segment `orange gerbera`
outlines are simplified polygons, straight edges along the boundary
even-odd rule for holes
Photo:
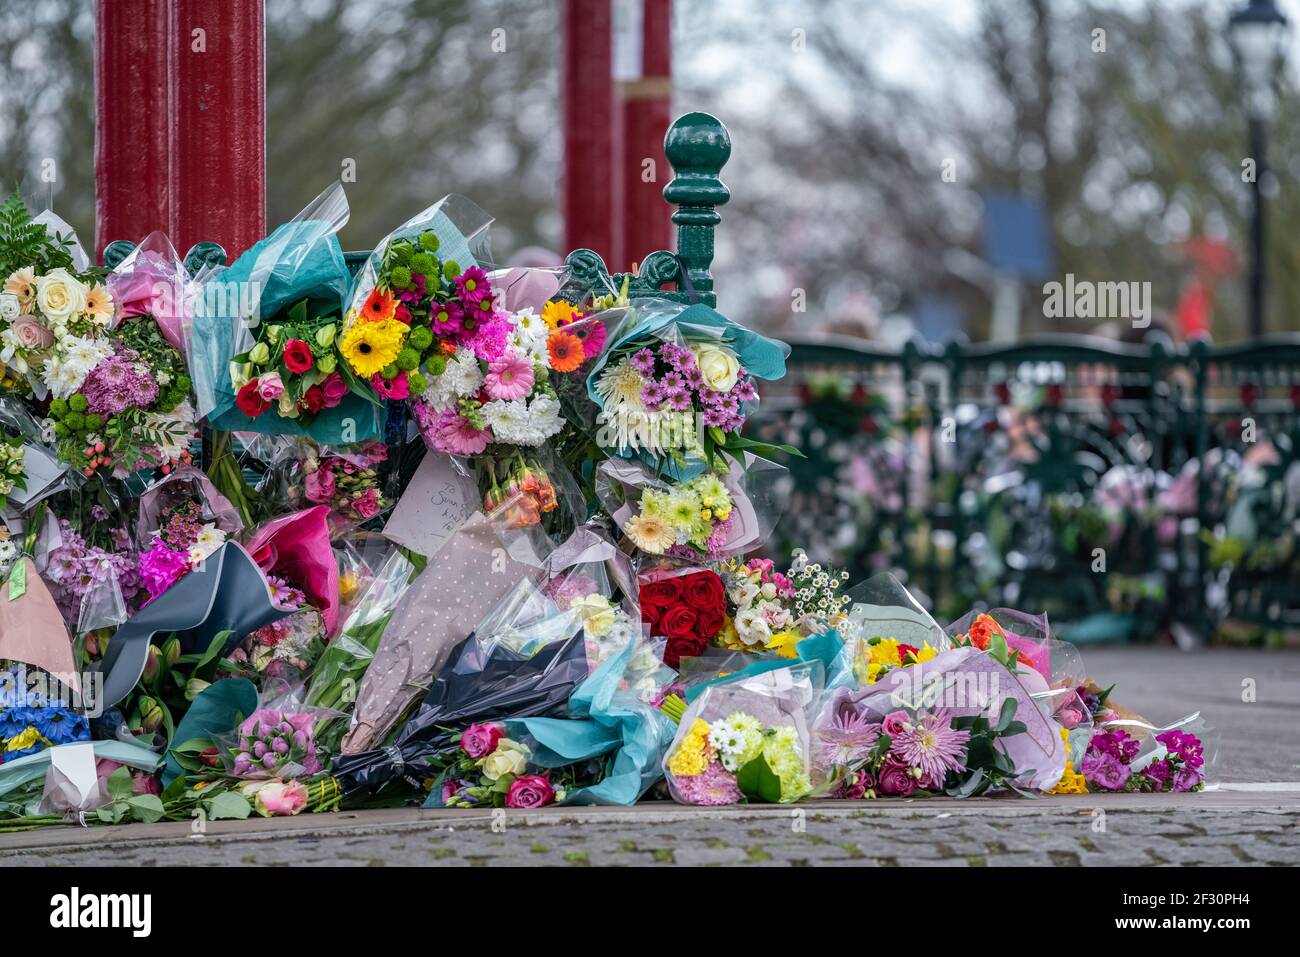
[[[361,310],[363,316],[366,320],[375,322],[393,318],[396,312],[397,300],[393,294],[376,287],[367,298]]]
[[[989,614],[979,614],[972,623],[967,636],[973,646],[981,650],[987,650],[990,639],[994,635],[1006,636],[999,624]]]
[[[547,343],[547,347],[551,362],[551,367],[556,371],[562,373],[572,372],[580,367],[585,358],[582,341],[577,336],[570,333],[560,331],[550,334]]]

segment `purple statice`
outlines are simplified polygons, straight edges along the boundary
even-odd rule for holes
[[[1198,769],[1204,765],[1203,746],[1199,738],[1193,734],[1177,731],[1167,731],[1156,736],[1156,740],[1164,746],[1168,752],[1178,757],[1185,766],[1194,769]]]
[[[675,777],[674,782],[682,801],[689,804],[711,806],[738,804],[742,796],[734,776],[727,772],[720,763],[715,760],[710,762],[704,771],[698,775]]]
[[[147,366],[140,362],[137,353],[120,345],[117,352],[99,363],[86,377],[81,390],[86,398],[90,413],[106,416],[116,415],[131,407],[146,409],[157,399],[158,386]]]
[[[970,734],[969,730],[952,729],[950,712],[946,708],[932,712],[921,712],[904,726],[904,730],[893,737],[890,746],[890,754],[909,767],[920,768],[926,788],[940,787],[949,770],[961,772]]]
[[[1140,742],[1135,738],[1121,730],[1095,734],[1090,741],[1089,750],[1112,755],[1126,765],[1130,763],[1137,754],[1140,748]]]
[[[1081,764],[1081,771],[1090,790],[1120,791],[1124,789],[1131,775],[1131,770],[1127,763],[1112,752],[1096,750],[1090,747]]]
[[[653,378],[655,371],[655,358],[653,352],[647,348],[642,348],[631,357],[630,363],[634,369],[646,378]]]

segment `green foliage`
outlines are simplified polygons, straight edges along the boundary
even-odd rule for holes
[[[70,237],[57,236],[51,237],[43,225],[33,223],[19,192],[16,188],[0,207],[0,280],[19,268],[33,266],[38,276],[56,268],[72,269]]]
[[[779,803],[781,799],[781,783],[779,777],[772,771],[764,756],[760,755],[739,769],[736,776],[737,786],[750,802]]]

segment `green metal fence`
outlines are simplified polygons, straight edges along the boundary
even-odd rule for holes
[[[1226,624],[1276,632],[1300,627],[1300,535],[1300,336],[1276,337],[1243,347],[1128,345],[1093,337],[1057,336],[1005,345],[908,346],[895,352],[843,337],[795,339],[788,378],[768,395],[755,431],[799,445],[809,457],[790,460],[792,500],[775,548],[805,547],[813,558],[842,564],[856,576],[887,568],[904,578],[932,606],[949,618],[978,602],[1045,610],[1077,641],[1143,638],[1167,627],[1207,635]]]

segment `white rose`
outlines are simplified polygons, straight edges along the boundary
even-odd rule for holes
[[[594,593],[574,600],[569,609],[579,609],[582,613],[585,632],[593,638],[605,637],[612,629],[616,620],[616,613],[610,600],[601,595]]]
[[[21,304],[17,296],[6,293],[0,295],[0,319],[9,320],[16,319],[21,313]]]
[[[42,313],[52,320],[64,322],[85,310],[87,291],[87,287],[63,268],[57,268],[36,279],[36,298],[37,306]]]
[[[277,407],[277,411],[280,417],[289,419],[293,419],[299,417],[299,410],[296,403],[286,390],[279,397]]]
[[[710,389],[720,392],[726,392],[735,386],[739,372],[739,361],[733,352],[724,346],[712,344],[696,344],[691,347],[704,383]]]
[[[749,645],[767,644],[771,637],[771,629],[764,619],[760,610],[756,608],[751,608],[741,612],[736,616],[734,621],[737,633],[743,642]]]
[[[498,744],[496,750],[483,761],[482,770],[485,778],[493,782],[507,774],[518,776],[526,771],[526,756],[519,743],[503,738]]]

